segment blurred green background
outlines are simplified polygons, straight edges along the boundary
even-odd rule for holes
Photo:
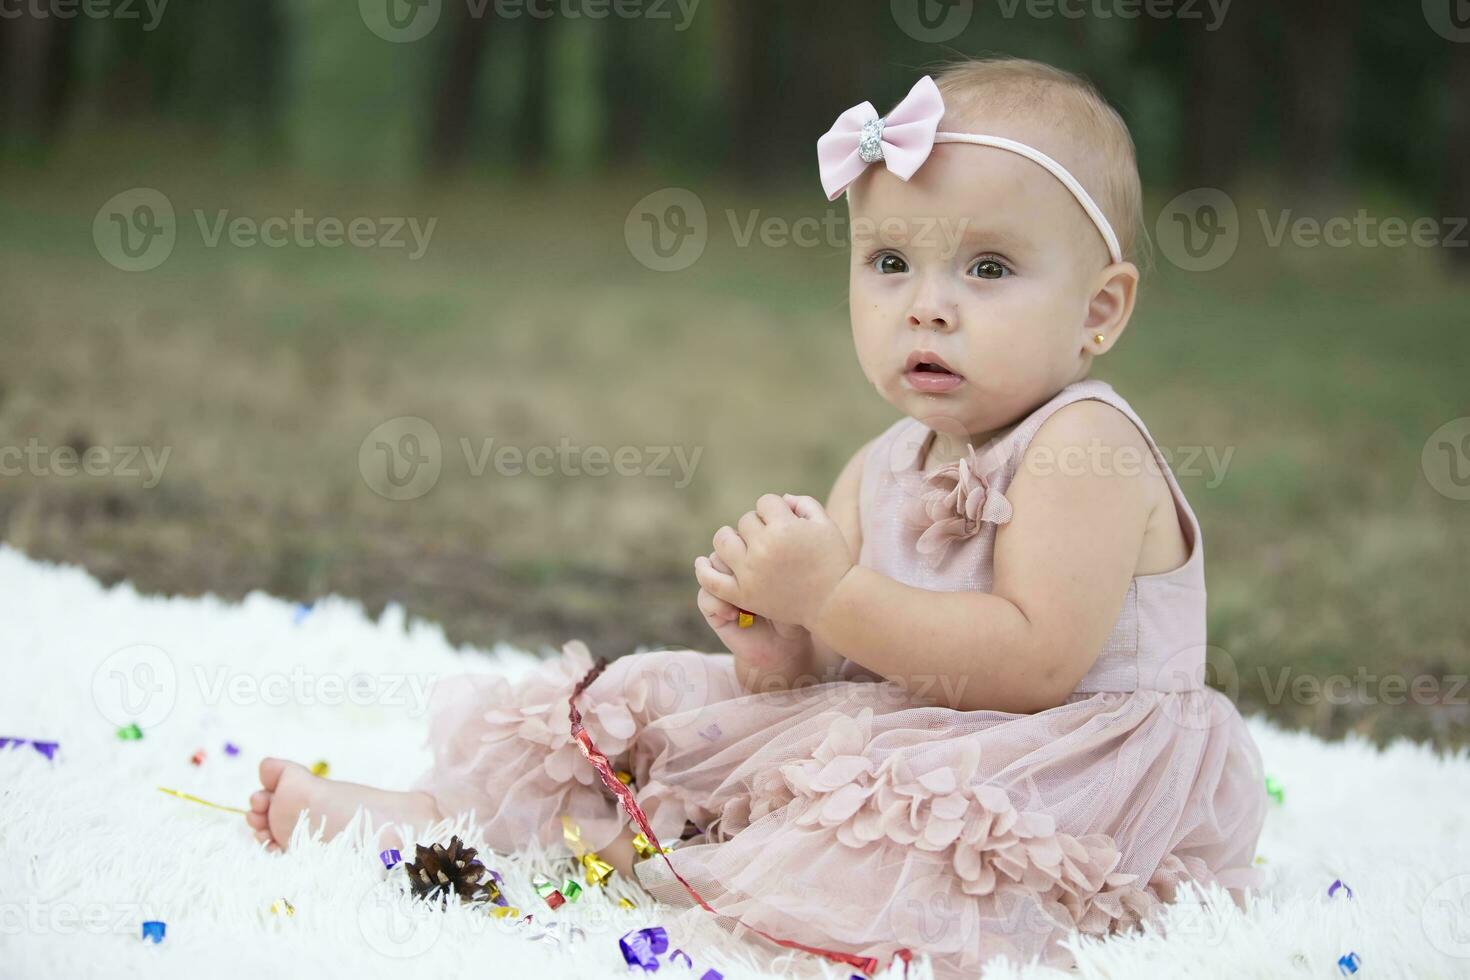
[[[1213,681],[1252,709],[1322,734],[1469,742],[1470,385],[1470,19],[1458,5],[1341,3],[911,2],[372,0],[223,0],[185,5],[24,0],[0,17],[0,446],[33,453],[0,475],[0,531],[11,546],[159,592],[237,596],[257,588],[305,602],[334,591],[441,621],[454,641],[556,646],[576,636],[609,658],[649,646],[718,647],[695,608],[691,559],[766,490],[825,495],[846,457],[895,417],[861,377],[848,334],[845,249],[839,233],[795,241],[745,231],[845,219],[817,182],[814,142],[841,110],[866,98],[886,112],[919,75],[955,58],[1002,52],[1085,72],[1123,112],[1138,144],[1153,251],[1135,324],[1095,371],[1134,403],[1162,447],[1213,452],[1179,476],[1205,527]],[[404,415],[427,420],[440,441],[438,479],[411,499],[391,500],[370,470],[380,426]],[[510,475],[473,465],[489,439],[496,446],[636,447],[639,475]],[[362,244],[333,245],[321,222],[367,220]],[[684,453],[693,477],[650,473],[658,446]],[[297,217],[311,230],[266,243],[248,232]],[[102,473],[63,475],[57,462],[92,451]],[[1388,218],[1425,226],[1417,243],[1390,233]],[[134,448],[168,457],[152,481]],[[1383,678],[1431,679],[1405,698]],[[1335,219],[1341,238],[1314,240],[1312,225]],[[1335,676],[1348,679],[1340,695],[1310,691]]]

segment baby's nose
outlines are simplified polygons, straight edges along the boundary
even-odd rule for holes
[[[939,311],[916,311],[910,313],[907,318],[908,325],[912,328],[928,327],[933,329],[945,331],[951,329],[955,322],[953,316]]]

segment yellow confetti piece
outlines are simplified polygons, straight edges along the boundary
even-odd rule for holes
[[[589,851],[582,856],[581,860],[586,871],[585,878],[587,885],[604,885],[615,870],[611,864],[603,860],[594,852]]]
[[[244,809],[217,804],[178,790],[159,786],[158,789],[162,792],[181,799],[217,809],[244,815],[248,812]]]
[[[655,849],[644,833],[640,832],[631,841],[634,851],[642,858],[651,857],[660,852],[667,854],[672,852],[673,848],[668,846]]]
[[[621,908],[632,910],[636,910],[636,906],[632,901],[625,897],[620,897],[618,903]]]
[[[519,917],[519,911],[517,907],[511,906],[492,906],[489,910],[491,915],[498,918]]]
[[[571,818],[564,814],[561,818],[565,842],[575,855],[580,858],[588,851],[581,839],[579,825]]]
[[[271,903],[270,910],[273,914],[278,915],[283,914],[288,917],[294,916],[294,906],[287,900],[283,898],[279,898]]]
[[[754,620],[754,616],[750,613],[740,609],[738,616],[738,628],[747,628],[753,625]]]
[[[311,766],[311,771],[313,775],[320,777],[326,777],[330,769],[328,762],[324,760],[319,760]]]

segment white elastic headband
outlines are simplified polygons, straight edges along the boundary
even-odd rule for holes
[[[1100,232],[1107,246],[1112,262],[1123,262],[1123,255],[1116,235],[1103,212],[1080,182],[1061,164],[1043,152],[1027,144],[1003,137],[955,132],[939,131],[934,134],[934,142],[962,142],[1001,148],[1021,155],[1037,163],[1048,170],[1071,192]]]

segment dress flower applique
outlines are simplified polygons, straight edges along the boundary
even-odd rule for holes
[[[924,477],[905,507],[905,520],[913,526],[925,528],[914,546],[919,553],[942,558],[952,543],[974,536],[986,521],[1000,526],[1012,520],[1012,504],[993,484],[1000,468],[998,463],[987,465],[972,445],[967,445],[965,457],[940,467]]]
[[[942,854],[959,879],[960,890],[996,913],[1009,899],[1030,896],[1061,926],[1101,936],[1134,927],[1158,911],[1161,892],[1171,895],[1178,880],[1208,878],[1207,869],[1171,857],[1147,885],[1117,870],[1122,856],[1113,838],[1099,833],[1076,836],[1059,831],[1054,818],[1041,810],[1018,810],[1004,788],[977,781],[982,753],[976,740],[963,742],[958,759],[937,760],[926,768],[910,753],[893,752],[877,763],[871,756],[871,709],[864,708],[856,717],[835,717],[826,736],[807,759],[780,767],[781,775],[798,807],[796,826],[827,828],[845,847],[860,848],[885,839],[899,845]]]

